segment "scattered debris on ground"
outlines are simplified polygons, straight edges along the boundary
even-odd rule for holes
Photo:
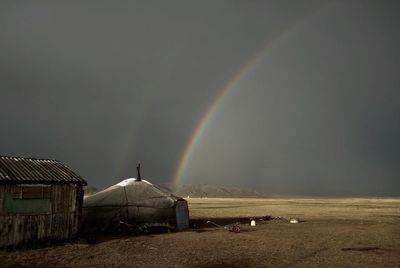
[[[277,216],[275,217],[271,215],[265,215],[267,216],[259,217],[251,217],[247,219],[250,220],[250,224],[251,226],[255,226],[255,222],[258,221],[265,221],[280,220],[291,223],[296,223],[305,222],[297,218],[290,218],[288,219],[281,216]],[[252,223],[254,220],[254,225],[252,225]]]
[[[240,223],[239,222],[231,223],[233,224],[228,224],[224,226],[218,224],[212,221],[208,221],[210,220],[206,221],[206,223],[212,224],[220,228],[227,229],[229,232],[240,233],[241,229],[240,227]]]

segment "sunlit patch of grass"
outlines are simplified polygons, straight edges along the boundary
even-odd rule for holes
[[[208,218],[245,217],[270,215],[277,216],[294,216],[311,219],[320,218],[351,219],[388,221],[397,220],[400,215],[400,199],[377,199],[355,198],[329,198],[325,199],[321,198],[301,198],[295,199],[291,198],[283,199],[263,199],[241,198],[188,198],[191,219]]]

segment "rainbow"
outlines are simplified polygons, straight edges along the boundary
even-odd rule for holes
[[[279,42],[285,39],[285,37],[292,33],[303,21],[311,15],[307,14],[293,25],[283,31],[269,42],[248,61],[243,66],[223,88],[219,92],[201,118],[194,129],[191,136],[182,153],[173,177],[172,184],[175,189],[182,180],[187,168],[194,150],[206,128],[212,120],[214,115],[223,101],[241,80],[256,67],[259,62],[271,51],[277,46]],[[322,5],[313,12],[311,13],[313,14],[322,9]]]
[[[261,57],[257,56],[251,60],[238,72],[236,74],[219,92],[203,115],[194,129],[190,138],[178,162],[178,166],[176,170],[175,174],[173,178],[173,187],[177,187],[184,173],[194,148],[200,139],[211,119],[215,113],[222,101],[234,87],[242,78],[255,63]]]

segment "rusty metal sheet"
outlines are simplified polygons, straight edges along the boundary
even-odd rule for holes
[[[83,178],[71,170],[59,161],[58,160],[26,158],[20,157],[0,156],[0,183],[5,182],[28,183],[65,183],[70,182],[85,185],[87,184]]]

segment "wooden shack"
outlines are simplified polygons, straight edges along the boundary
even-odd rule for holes
[[[83,186],[87,184],[85,180],[57,160],[24,158],[18,157],[0,156],[0,247],[10,247],[59,240],[65,240],[77,237],[80,230],[82,214],[83,192]]]

